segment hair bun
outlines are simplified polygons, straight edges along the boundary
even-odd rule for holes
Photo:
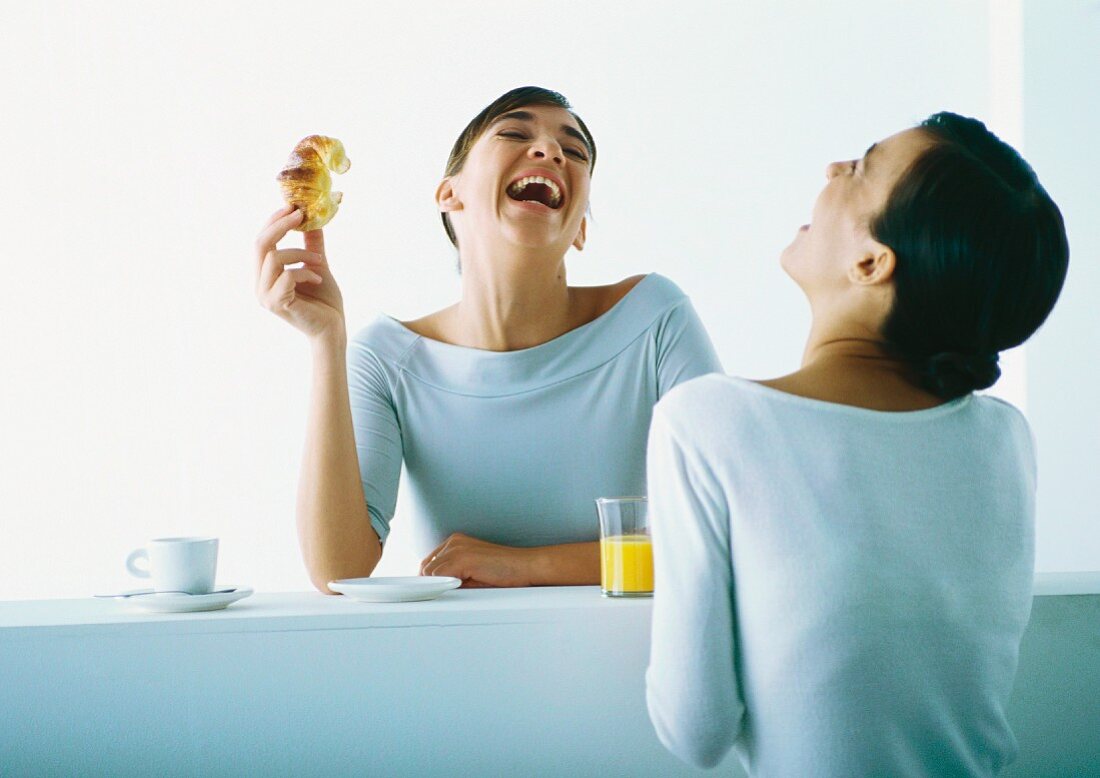
[[[1002,373],[999,367],[999,356],[996,352],[972,355],[968,355],[955,352],[941,352],[930,357],[923,372],[929,388],[937,395],[948,399],[958,397],[973,391],[987,388],[995,383]]]

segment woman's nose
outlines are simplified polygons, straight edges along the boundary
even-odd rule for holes
[[[827,165],[825,173],[827,180],[830,180],[841,172],[846,169],[848,163],[841,162],[833,162]]]
[[[534,159],[552,159],[555,164],[563,164],[564,160],[563,155],[563,151],[556,141],[548,139],[537,139],[532,144],[528,152],[528,156]]]

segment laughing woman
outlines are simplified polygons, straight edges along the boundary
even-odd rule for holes
[[[782,266],[808,296],[813,322],[800,371],[761,383],[716,374],[673,390],[656,408],[648,451],[656,584],[647,690],[651,718],[662,741],[681,758],[704,766],[717,763],[732,746],[752,776],[966,776],[995,774],[1014,757],[1017,745],[1004,715],[1031,606],[1036,464],[1029,427],[1018,410],[998,399],[973,394],[998,379],[998,352],[1022,344],[1049,315],[1067,275],[1068,245],[1060,212],[1023,159],[975,120],[944,113],[873,145],[862,159],[830,164],[811,219],[782,255]]]
[[[519,586],[599,582],[598,528],[593,501],[598,496],[645,493],[645,444],[654,403],[677,383],[721,369],[709,340],[687,298],[672,282],[658,275],[635,276],[605,287],[574,287],[566,283],[565,256],[570,247],[583,249],[595,144],[586,126],[557,92],[525,86],[502,95],[473,119],[456,141],[436,196],[446,233],[458,251],[463,291],[456,304],[411,322],[380,317],[347,343],[341,296],[326,259],[321,231],[305,232],[305,251],[275,246],[302,218],[299,211],[278,211],[257,239],[257,295],[263,305],[308,335],[312,348],[313,382],[297,509],[299,539],[311,581],[322,592],[333,579],[369,576],[380,559],[393,516],[402,462],[411,494],[411,523],[424,574],[457,576],[468,586]]]

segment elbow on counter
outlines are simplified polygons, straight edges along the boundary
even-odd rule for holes
[[[337,580],[335,579],[327,579],[323,581],[316,578],[311,578],[311,582],[318,592],[325,595],[336,595],[340,593],[332,591],[328,588],[327,583],[331,580]]]
[[[328,589],[328,582],[339,580],[357,578],[364,578],[372,576],[380,561],[383,547],[372,530],[372,534],[377,544],[377,551],[358,558],[326,559],[312,558],[307,554],[305,564],[309,578],[313,586],[322,594],[331,595],[339,594]]]
[[[650,719],[659,740],[665,748],[682,761],[698,768],[709,769],[718,765],[732,748],[737,732],[736,726],[730,727],[719,726],[717,722],[712,722],[710,726],[692,726],[688,721],[677,721],[675,716],[669,717],[662,709],[651,687],[647,686],[647,706]],[[740,721],[740,711],[736,717]]]
[[[308,571],[311,584],[321,593],[327,595],[335,595],[340,593],[331,591],[328,587],[328,582],[346,579],[370,577],[377,566],[378,558],[368,564],[351,568],[345,567],[341,569],[329,569],[323,570],[311,568]]]

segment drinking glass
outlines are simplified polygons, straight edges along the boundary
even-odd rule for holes
[[[606,597],[651,597],[653,592],[653,565],[652,548],[647,519],[647,499],[643,497],[617,497],[613,498],[597,498],[596,503],[600,524],[601,568],[601,594]]]

